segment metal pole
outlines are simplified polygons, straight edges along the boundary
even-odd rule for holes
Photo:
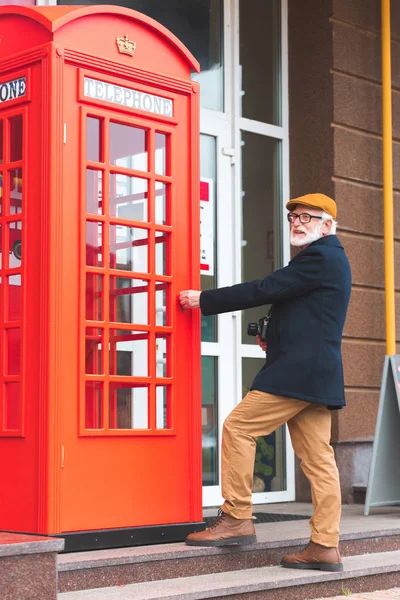
[[[393,214],[393,174],[392,151],[392,126],[391,73],[391,39],[390,16],[390,0],[381,0],[382,37],[382,99],[383,121],[383,186],[384,208],[384,245],[385,279],[386,332],[386,355],[396,355],[395,296],[394,271],[394,237]]]

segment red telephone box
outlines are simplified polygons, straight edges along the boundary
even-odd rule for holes
[[[189,76],[199,65],[180,41],[161,25],[140,13],[116,6],[54,7],[2,6],[0,12],[3,33],[0,48],[0,260],[0,462],[0,529],[65,536],[67,549],[94,548],[180,540],[201,524],[201,426],[199,317],[191,311],[182,312],[177,298],[180,289],[199,288],[199,89]]]

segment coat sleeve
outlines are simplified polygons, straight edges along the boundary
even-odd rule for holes
[[[268,304],[284,302],[305,294],[321,286],[325,263],[325,257],[317,247],[309,247],[297,255],[287,266],[276,271],[262,280],[256,280],[227,287],[204,291],[200,294],[200,308],[204,316],[251,308]]]

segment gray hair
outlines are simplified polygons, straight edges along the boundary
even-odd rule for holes
[[[331,220],[332,222],[331,228],[328,234],[329,235],[335,235],[338,223],[338,222],[334,220],[332,216],[325,212],[322,212],[322,223],[328,220]]]

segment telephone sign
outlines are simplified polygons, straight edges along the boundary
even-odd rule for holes
[[[8,101],[25,96],[26,92],[26,77],[20,77],[22,78],[15,79],[11,81],[5,82],[0,84],[0,103],[5,103]]]

